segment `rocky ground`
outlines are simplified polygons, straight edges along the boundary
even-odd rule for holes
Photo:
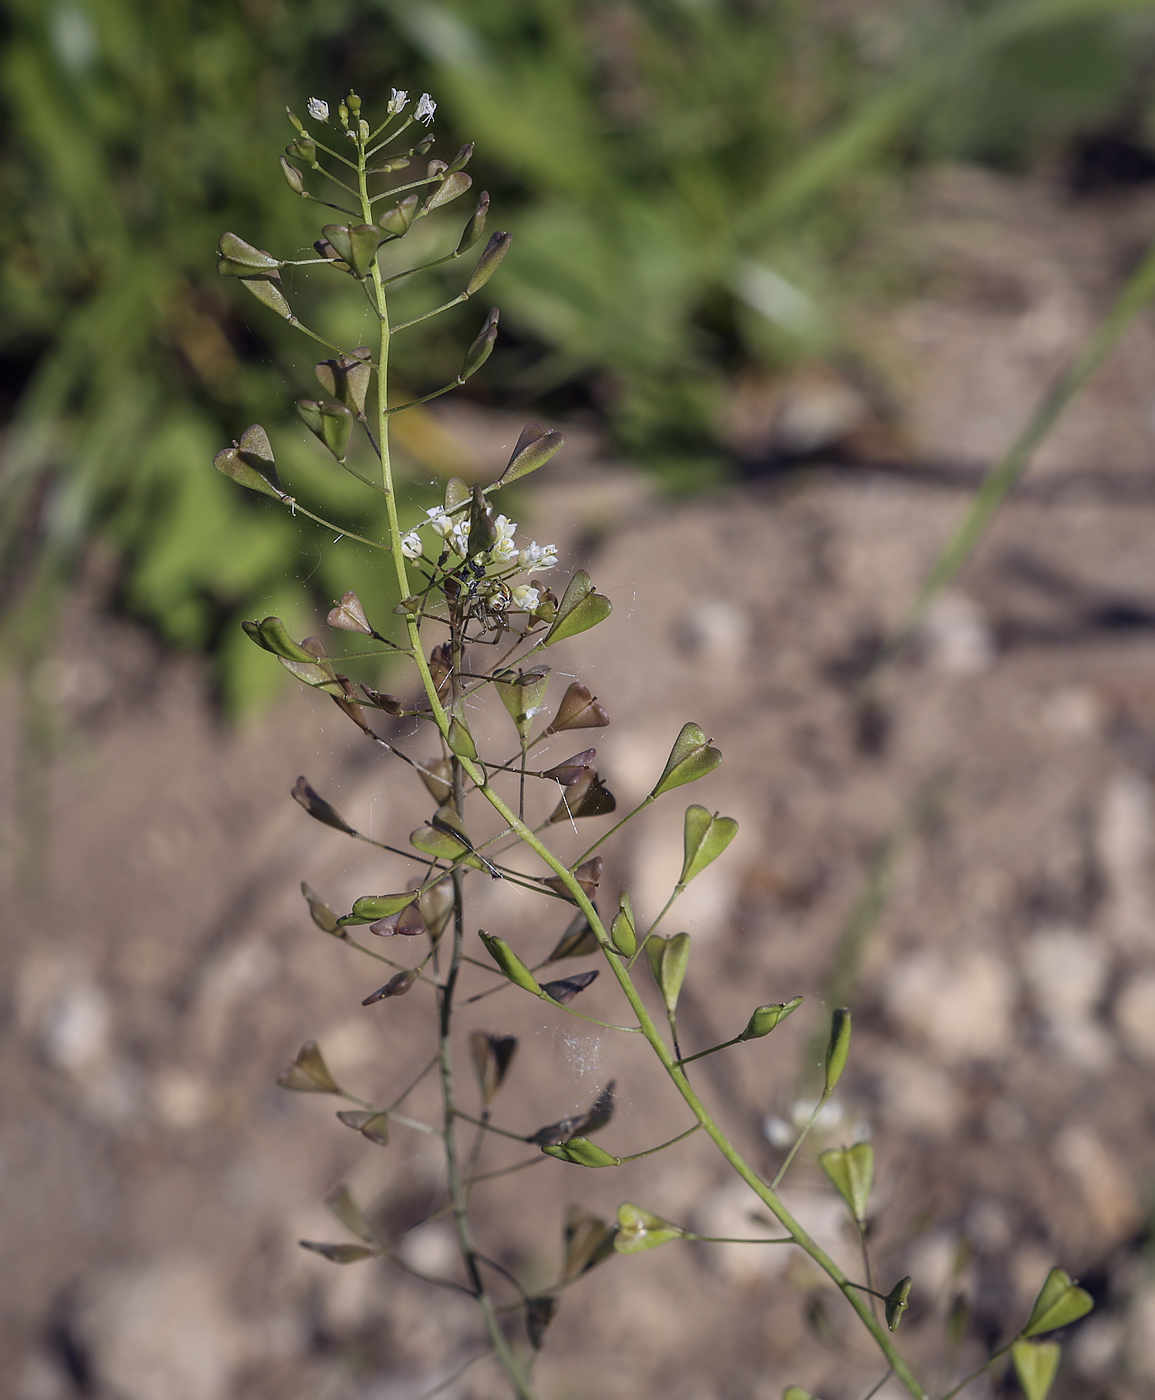
[[[681,722],[697,719],[726,754],[722,768],[687,796],[740,819],[739,838],[687,892],[671,926],[695,937],[681,1034],[697,1048],[737,1032],[753,1004],[804,995],[804,1007],[772,1037],[703,1061],[697,1081],[758,1167],[773,1172],[831,1003],[855,1008],[854,1054],[819,1145],[870,1134],[878,1157],[871,1229],[879,1278],[914,1275],[909,1347],[941,1390],[1020,1320],[1052,1262],[1084,1278],[1099,1306],[1069,1337],[1057,1396],[1139,1400],[1155,1386],[1155,1279],[1148,1254],[1155,1151],[1155,331],[1139,325],[1050,441],[978,556],[868,707],[853,690],[855,667],[899,617],[966,504],[968,490],[1079,343],[1155,218],[1150,200],[1071,207],[1057,191],[953,171],[924,190],[916,232],[925,291],[876,329],[877,371],[889,397],[813,375],[767,392],[745,385],[734,426],[754,464],[812,435],[813,468],[673,505],[582,438],[527,506],[537,538],[555,538],[616,602],[613,617],[556,663],[594,687],[614,721],[591,741],[621,807],[645,795]],[[335,1123],[332,1100],[277,1090],[274,1077],[309,1036],[354,1091],[380,1102],[432,1053],[420,995],[361,1008],[383,973],[312,926],[297,889],[303,877],[334,905],[397,882],[399,864],[312,823],[287,796],[299,772],[376,838],[402,840],[426,809],[407,777],[310,695],[293,695],[259,726],[231,731],[216,717],[199,663],[165,657],[134,627],[77,598],[55,651],[29,683],[33,707],[51,697],[63,720],[46,766],[13,686],[3,711],[7,921],[0,1141],[5,1249],[0,1394],[22,1400],[414,1399],[471,1357],[479,1339],[471,1302],[375,1262],[339,1267],[296,1247],[298,1238],[344,1239],[321,1200],[342,1181],[394,1231],[436,1205],[441,1180],[430,1140],[400,1127],[382,1150]],[[537,1370],[545,1397],[773,1400],[792,1382],[831,1400],[862,1396],[881,1373],[833,1295],[783,1250],[674,1244],[605,1264],[565,1296]],[[488,1251],[541,1285],[556,1272],[567,1203],[608,1215],[629,1199],[711,1235],[749,1232],[748,1203],[706,1145],[694,1139],[662,1156],[603,1173],[547,1162],[485,1188],[481,1228]],[[685,1124],[636,1044],[510,992],[471,1009],[466,1023],[522,1038],[498,1119],[523,1133],[578,1109],[616,1078],[620,1111],[599,1139],[617,1155],[639,1150]],[[682,793],[611,847],[603,888],[654,914],[680,867]],[[541,956],[565,923],[480,881],[472,920]],[[806,1160],[789,1197],[834,1252],[853,1260],[836,1201]],[[452,1269],[452,1239],[437,1221],[408,1237],[404,1260],[425,1271]],[[484,1364],[442,1394],[475,1400],[504,1393]],[[622,1007],[604,978],[579,1006],[611,1021]],[[508,423],[468,426],[502,443]],[[1002,1394],[998,1375],[967,1394]]]

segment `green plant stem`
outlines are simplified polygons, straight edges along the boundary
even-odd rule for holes
[[[963,519],[930,570],[908,612],[888,640],[862,683],[864,688],[910,644],[937,598],[954,580],[974,552],[1006,498],[1024,474],[1035,451],[1076,396],[1114,348],[1120,336],[1155,294],[1155,247],[1153,243],[1072,364],[1057,380],[1008,450],[984,479]]]
[[[798,1151],[809,1134],[821,1110],[829,1099],[833,1090],[824,1090],[801,1131],[796,1138],[773,1180],[772,1187],[776,1189],[786,1174]]]
[[[671,1080],[723,1157],[770,1210],[802,1250],[826,1273],[861,1319],[890,1366],[914,1400],[929,1400],[925,1391],[869,1307],[856,1292],[846,1275],[787,1209],[777,1193],[742,1158],[697,1095],[663,1039],[614,948],[594,906],[570,870],[531,830],[524,825],[484,780],[480,768],[469,760],[461,759],[462,767],[506,822],[560,878],[590,923],[604,954],[645,1035]]]
[[[454,930],[449,965],[440,993],[438,1054],[443,1106],[443,1136],[450,1202],[464,1267],[480,1310],[487,1337],[519,1400],[537,1400],[505,1336],[479,1270],[468,1215],[468,1192],[458,1158],[453,1080],[451,1029],[454,993],[460,968],[464,931],[462,870],[454,867]],[[380,334],[377,375],[377,435],[395,578],[402,598],[410,596],[406,564],[400,545],[401,533],[390,457],[388,402],[388,374],[391,336],[386,293],[378,260],[374,257],[370,275],[379,318]],[[448,741],[448,723],[423,652],[417,619],[406,616],[410,644],[442,738]],[[358,188],[365,223],[372,222],[371,200],[368,193],[364,142],[358,145]],[[454,757],[454,799],[460,817],[463,807],[462,764]],[[454,676],[460,663],[460,645],[455,637]]]
[[[1019,1340],[1022,1333],[1018,1333],[983,1362],[979,1367],[943,1395],[939,1400],[950,1400],[983,1374],[997,1360],[1011,1350],[1015,1342]]]
[[[469,1370],[480,1361],[493,1354],[491,1348],[488,1348],[476,1355],[431,1389],[424,1391],[416,1400],[432,1400],[464,1375]]]

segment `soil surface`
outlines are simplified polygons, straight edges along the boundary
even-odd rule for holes
[[[1151,200],[1072,205],[1057,191],[954,170],[930,182],[908,236],[923,270],[920,296],[873,326],[876,387],[812,375],[736,397],[734,432],[751,464],[773,464],[805,444],[812,467],[673,505],[580,434],[527,506],[526,534],[552,540],[616,602],[611,620],[556,657],[551,702],[578,675],[610,710],[611,727],[555,739],[552,759],[596,743],[599,769],[625,811],[648,792],[683,721],[697,720],[726,756],[715,775],[656,804],[607,848],[602,908],[628,888],[640,915],[654,917],[678,874],[687,801],[739,818],[739,837],[676,904],[664,928],[694,936],[678,1031],[686,1054],[737,1034],[754,1006],[803,995],[803,1007],[769,1037],[702,1060],[695,1082],[754,1166],[772,1175],[808,1094],[831,1006],[854,1008],[851,1062],[813,1146],[874,1142],[871,1260],[884,1289],[911,1273],[911,1308],[900,1335],[937,1394],[1019,1326],[1052,1263],[1084,1279],[1098,1308],[1067,1336],[1056,1396],[1138,1400],[1155,1389],[1155,1280],[1149,1254],[1155,1123],[1155,324],[1139,324],[1048,442],[971,565],[867,703],[853,683],[863,660],[899,620],[978,480],[1082,341],[1155,222]],[[377,1260],[338,1266],[296,1244],[352,1240],[322,1203],[343,1182],[391,1239],[444,1200],[435,1140],[399,1123],[379,1148],[334,1120],[339,1101],[274,1085],[304,1040],[316,1039],[337,1079],[370,1103],[387,1103],[434,1053],[426,990],[361,1007],[391,972],[317,930],[298,891],[302,878],[337,909],[413,875],[406,862],[311,822],[287,792],[301,773],[359,830],[400,847],[430,810],[424,789],[318,696],[294,692],[260,724],[233,731],[218,719],[201,664],[164,655],[134,626],[78,595],[51,656],[4,700],[4,1083],[0,1395],[18,1400],[417,1400],[482,1348],[474,1303]],[[564,1294],[535,1373],[547,1400],[775,1400],[790,1383],[832,1400],[862,1396],[883,1372],[837,1294],[783,1246],[673,1244],[602,1265]],[[697,1136],[661,1155],[602,1172],[547,1160],[476,1189],[482,1248],[540,1289],[558,1277],[565,1209],[575,1203],[607,1219],[628,1200],[708,1236],[767,1232],[711,1145]],[[520,1136],[585,1108],[614,1079],[618,1113],[597,1138],[615,1156],[639,1152],[689,1124],[642,1044],[508,990],[462,1010],[461,1025],[520,1037],[494,1120]],[[565,930],[565,909],[473,875],[470,919],[540,961]],[[786,1198],[835,1256],[857,1271],[856,1246],[809,1146],[789,1180]],[[442,1217],[408,1234],[399,1255],[412,1270],[457,1278],[452,1235]],[[488,1361],[439,1393],[478,1400],[507,1393]],[[511,423],[449,415],[448,424],[497,456]],[[605,974],[575,1008],[616,1022],[625,1004]],[[610,823],[553,828],[568,859]],[[497,1139],[482,1168],[521,1161],[536,1150]],[[418,1120],[437,1111],[431,1082],[404,1106]],[[966,1394],[1017,1393],[999,1370]],[[410,963],[409,949],[364,936],[374,951]],[[556,964],[556,977],[598,966],[589,957]],[[477,1107],[463,1052],[461,1100]]]

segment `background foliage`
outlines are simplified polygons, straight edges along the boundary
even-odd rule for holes
[[[316,224],[267,158],[270,139],[290,139],[283,109],[315,92],[333,102],[349,84],[368,94],[395,83],[436,95],[443,146],[477,140],[476,182],[493,193],[498,226],[514,230],[516,250],[493,285],[507,335],[475,393],[553,414],[592,406],[621,446],[679,488],[708,484],[735,470],[721,425],[728,386],[752,365],[777,370],[807,356],[862,356],[840,314],[871,278],[861,251],[871,230],[894,213],[893,191],[920,164],[951,157],[1014,167],[1074,160],[1089,148],[1123,153],[1127,178],[1150,174],[1155,148],[1145,81],[1155,60],[1155,8],[1150,0],[997,0],[984,4],[806,4],[799,0],[436,0],[168,0],[4,0],[0,90],[8,139],[0,156],[0,391],[8,424],[0,467],[0,555],[10,627],[33,637],[81,545],[98,534],[121,559],[121,600],[174,644],[215,648],[229,702],[255,701],[268,674],[235,625],[243,615],[307,616],[315,599],[364,586],[355,554],[319,554],[306,524],[242,505],[209,465],[214,451],[254,420],[269,426],[296,489],[327,468],[298,422],[286,422],[276,388],[287,368],[305,395],[312,380],[309,359],[212,269],[217,230],[228,226],[260,246],[308,246]],[[433,420],[421,419],[404,439],[416,488],[450,464]],[[403,372],[419,390],[456,371],[451,323]],[[352,529],[374,525],[352,493],[343,504]],[[297,279],[293,304],[309,315],[309,281]]]

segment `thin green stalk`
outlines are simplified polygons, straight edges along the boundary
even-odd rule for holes
[[[663,1039],[612,944],[598,914],[570,869],[513,813],[496,792],[485,783],[480,769],[468,759],[461,759],[462,767],[506,822],[562,880],[588,920],[644,1034],[673,1083],[723,1157],[769,1209],[809,1257],[828,1275],[860,1318],[901,1383],[915,1400],[928,1400],[928,1396],[886,1332],[836,1262],[818,1244],[788,1210],[776,1192],[742,1158],[697,1095]]]
[[[919,630],[933,604],[958,575],[976,549],[1011,490],[1019,483],[1034,453],[1078,393],[1101,366],[1131,322],[1155,294],[1155,244],[1152,244],[1070,367],[1057,380],[1000,461],[990,471],[976,493],[965,516],[931,568],[910,608],[883,648],[864,680],[866,686],[907,647]]]

